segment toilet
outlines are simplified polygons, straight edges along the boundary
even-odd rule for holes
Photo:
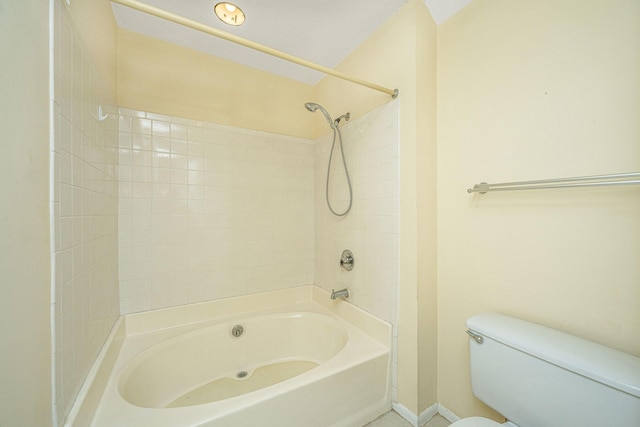
[[[467,319],[470,350],[470,365],[472,389],[475,396],[508,419],[505,425],[482,417],[470,417],[454,422],[450,427],[496,427],[501,426],[524,427],[621,427],[640,426],[640,358],[558,331],[525,321],[496,313],[483,313]]]

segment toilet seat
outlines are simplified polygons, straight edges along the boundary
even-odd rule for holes
[[[451,424],[450,427],[498,427],[504,425],[494,421],[486,418],[480,417],[470,417],[468,418],[464,418]]]

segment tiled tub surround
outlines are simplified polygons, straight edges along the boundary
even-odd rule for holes
[[[122,314],[311,284],[314,278],[314,151],[313,141],[122,109],[120,113],[119,224],[120,298]]]
[[[399,208],[398,189],[399,185],[398,170],[398,103],[393,101],[351,122],[342,121],[341,130],[343,137],[344,151],[353,191],[352,209],[343,217],[334,216],[327,207],[325,192],[327,165],[331,147],[333,132],[329,133],[316,141],[315,200],[315,283],[328,290],[334,287],[348,287],[350,291],[350,301],[382,319],[394,323],[397,301],[398,270]],[[340,214],[348,205],[348,191],[339,146],[336,140],[331,168],[329,195],[333,209]],[[339,260],[343,249],[349,249],[353,252],[355,261],[353,271],[347,271],[340,267]]]
[[[68,425],[114,426],[222,426],[259,425],[336,427],[362,425],[389,410],[391,405],[389,389],[389,369],[391,326],[347,302],[330,300],[328,292],[315,286],[299,287],[122,316],[116,326],[76,404]],[[251,392],[251,382],[261,366],[298,360],[319,363],[315,368],[291,377],[287,381],[266,383]],[[199,382],[196,388],[213,380],[237,382],[235,386],[246,388],[247,393],[223,397],[211,391],[215,381],[198,390],[199,404],[177,407],[166,402],[194,389],[184,381],[192,372]],[[147,375],[139,388],[129,390],[137,371]],[[159,361],[172,366],[182,366],[181,374],[171,376]],[[244,325],[244,334],[237,338],[231,336],[233,325]],[[249,375],[238,380],[235,374],[246,370]],[[268,329],[271,322],[285,324]],[[210,342],[218,330],[219,336]],[[278,369],[286,369],[282,363]],[[280,340],[283,344],[273,345]]]
[[[353,188],[353,204],[349,213],[343,217],[334,216],[327,207],[325,193],[327,166],[332,140],[332,131],[316,141],[315,203],[315,283],[327,290],[347,287],[350,292],[349,301],[394,325],[394,346],[397,339],[398,270],[399,244],[399,191],[398,158],[399,131],[398,124],[398,101],[393,101],[359,118],[346,123],[341,121],[345,156]],[[348,205],[348,190],[337,140],[331,168],[330,187],[330,196],[333,209],[340,214]],[[353,271],[346,271],[339,266],[339,259],[344,248],[353,251],[355,261]],[[346,112],[331,112],[336,115]]]
[[[58,424],[64,419],[102,346],[119,314],[118,301],[118,257],[117,253],[118,211],[118,117],[115,108],[104,107],[102,118],[98,114],[98,105],[114,98],[100,79],[100,71],[74,25],[62,1],[55,1],[53,50],[54,68],[54,97],[52,104],[54,138],[51,156],[53,166],[51,199],[54,285],[52,300],[53,323],[54,397],[54,416]]]
[[[122,109],[120,113],[120,182],[119,219],[120,303],[123,314],[315,283],[326,290],[348,287],[351,293],[348,301],[397,326],[398,260],[398,140],[398,102],[391,102],[364,116],[342,124],[343,141],[354,193],[353,209],[344,217],[335,217],[328,210],[325,199],[325,180],[332,133],[313,141]],[[334,210],[344,210],[347,192],[340,153],[336,146],[332,166],[331,191]],[[338,262],[342,249],[354,251],[356,263],[352,272],[341,271]],[[398,332],[394,327],[394,347]]]

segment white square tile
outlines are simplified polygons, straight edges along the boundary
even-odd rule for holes
[[[152,120],[152,128],[151,132],[153,136],[161,137],[165,137],[169,138],[171,135],[171,123],[166,122],[158,120]]]
[[[136,117],[132,117],[132,130],[134,134],[151,135],[152,131],[152,120]]]

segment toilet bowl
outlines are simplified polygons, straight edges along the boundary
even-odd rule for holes
[[[452,427],[498,427],[506,425],[514,425],[510,423],[508,424],[501,424],[495,421],[486,418],[480,417],[468,417],[470,418],[465,418],[455,422],[449,426]]]
[[[455,422],[448,427],[519,427],[514,424],[508,421],[504,423],[499,423],[495,421],[482,417],[468,417]]]

